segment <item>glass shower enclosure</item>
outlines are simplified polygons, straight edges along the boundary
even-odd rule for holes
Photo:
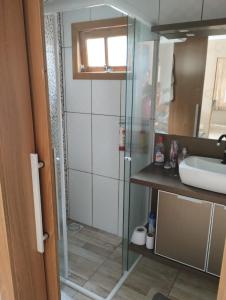
[[[150,208],[150,190],[144,187],[130,183],[130,177],[150,163],[152,160],[152,155],[154,140],[154,107],[157,67],[157,53],[158,41],[156,36],[152,34],[149,26],[133,18],[128,17],[128,45],[126,91],[125,108],[126,113],[125,118],[120,122],[125,124],[126,134],[126,147],[124,155],[124,160],[125,164],[124,173],[123,237],[122,242],[122,258],[123,274],[128,271],[138,258],[137,254],[132,252],[129,247],[131,236],[136,226],[143,225],[147,222],[148,215]],[[63,76],[61,61],[61,49],[58,44],[61,35],[61,31],[59,27],[60,21],[60,14],[45,16],[46,46],[46,50],[48,77],[50,106],[50,112],[52,132],[52,137],[55,159],[55,168],[57,203],[58,223],[59,240],[58,245],[59,250],[60,272],[61,277],[68,280],[68,251],[67,228],[66,187],[64,145],[63,114],[62,112],[64,103],[62,86]]]

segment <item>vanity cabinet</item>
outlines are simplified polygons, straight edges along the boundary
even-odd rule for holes
[[[204,271],[206,267],[206,259],[210,229],[210,225],[212,206],[209,202],[170,193],[161,191],[159,191],[158,202],[157,224],[156,239],[155,253],[160,255],[182,263]]]
[[[164,24],[179,23],[184,22],[199,21],[201,20],[202,10],[202,0],[168,0],[166,1],[160,1],[160,12],[159,25]]]
[[[223,256],[225,242],[226,234],[226,207],[221,205],[215,204],[214,206],[214,210],[212,228],[210,240],[209,254],[207,268],[207,272],[218,276],[220,275],[221,267]]]

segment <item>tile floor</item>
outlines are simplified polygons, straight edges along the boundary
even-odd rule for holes
[[[218,285],[218,280],[203,273],[195,273],[176,269],[147,258],[143,257],[112,300],[151,300],[158,291],[167,296],[172,300],[216,300]],[[84,227],[79,231],[71,230],[69,226],[69,246],[70,258],[69,263],[72,272],[70,276],[71,280],[85,287],[99,295],[105,298],[109,293],[121,276],[121,257],[120,238],[105,233],[88,227]],[[89,298],[64,285],[61,290],[72,299],[81,300],[90,300]]]
[[[69,279],[77,284],[84,287],[102,297],[106,298],[122,276],[122,257],[121,238],[92,227],[81,225],[80,229],[78,224],[71,222],[68,227],[68,234],[69,264],[70,272]]]

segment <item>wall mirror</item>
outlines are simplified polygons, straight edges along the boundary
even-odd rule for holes
[[[196,34],[195,29],[191,32],[185,29],[179,29],[179,34],[175,33],[171,36],[165,35],[160,37],[158,74],[156,104],[156,116],[155,129],[157,133],[197,137],[211,139],[217,139],[221,134],[226,133],[226,30],[222,30],[216,35],[212,31],[210,35],[207,30],[201,34]]]

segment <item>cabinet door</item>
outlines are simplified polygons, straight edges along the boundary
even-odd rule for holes
[[[219,0],[215,1],[211,0],[204,0],[203,15],[203,19],[210,19],[225,18],[226,16],[226,1],[224,0]]]
[[[155,253],[196,268],[203,270],[205,269],[207,247],[209,234],[209,228],[212,204],[208,203],[208,202],[164,192],[159,192],[158,207],[157,229],[156,240],[156,246]]]
[[[202,10],[202,0],[188,0],[190,1],[184,0],[160,0],[160,15],[159,24],[163,24],[178,23],[182,22],[199,21],[201,20]]]
[[[210,246],[209,259],[207,269],[208,272],[219,276],[220,274],[223,255],[225,242],[226,234],[226,207],[224,206],[218,205],[216,204],[215,206],[213,219],[213,223],[211,239]]]

